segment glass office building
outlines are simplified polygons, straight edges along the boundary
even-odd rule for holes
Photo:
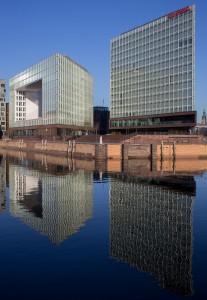
[[[4,133],[6,130],[6,80],[2,79],[0,79],[0,128]]]
[[[40,62],[12,78],[9,83],[10,89],[10,131],[12,135],[29,135],[44,136],[69,135],[75,132],[91,130],[93,126],[93,79],[86,69],[76,63],[68,57],[60,54],[54,54],[54,55]]]
[[[195,40],[195,6],[188,6],[148,23],[124,33],[117,37],[111,40],[110,94],[110,98],[111,109],[110,113],[111,117],[110,127],[112,131],[127,131],[164,132],[187,131],[195,125],[196,121],[196,113],[194,110],[194,64],[195,60],[194,56]]]

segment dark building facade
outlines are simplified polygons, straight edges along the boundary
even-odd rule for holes
[[[99,134],[103,135],[109,133],[109,122],[110,114],[109,109],[108,107],[100,106],[95,106],[93,112],[94,110],[94,128],[97,134]]]

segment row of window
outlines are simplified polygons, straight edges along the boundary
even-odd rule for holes
[[[145,67],[141,67],[136,70],[130,71],[132,70],[130,70],[123,72],[115,73],[111,74],[111,83],[118,80],[124,81],[129,79],[133,82],[137,82],[138,78],[140,80],[145,78],[146,80],[159,79],[163,77],[175,76],[175,79],[182,74],[184,76],[188,77],[188,79],[192,79],[192,72],[188,70],[188,73],[183,73],[187,70],[192,68],[192,64],[190,63],[191,64],[182,65],[178,67],[172,67],[168,69],[152,71],[151,69],[149,72],[149,68]],[[140,78],[137,77],[140,76],[144,76]]]
[[[137,51],[137,49],[134,49],[127,52],[123,52],[118,54],[111,57],[111,63],[112,67],[114,63],[118,61],[122,61],[128,59],[131,61],[138,61],[144,59],[150,58],[151,59],[157,57],[161,57],[162,59],[160,60],[165,60],[174,57],[178,57],[185,56],[191,54],[192,56],[192,47],[190,46],[192,42],[191,38],[187,39],[178,42],[178,43],[175,44],[180,46],[176,47],[171,47],[168,45],[161,47],[153,49],[148,49],[145,51]]]
[[[190,93],[186,91],[186,93],[182,93],[178,94],[179,93],[168,94],[170,93],[166,94],[160,95],[162,94],[156,94],[152,95],[142,96],[131,98],[124,98],[123,100],[115,99],[111,100],[111,109],[116,108],[123,107],[134,104],[135,106],[140,104],[158,103],[163,102],[163,106],[164,105],[170,101],[168,100],[175,102],[180,99],[181,100],[186,99],[184,98],[192,99],[192,90]]]
[[[134,117],[139,116],[152,115],[169,113],[180,112],[192,111],[192,106],[179,106],[175,107],[170,107],[159,109],[155,109],[151,108],[145,109],[136,110],[131,112],[120,112],[112,113],[111,116],[112,120],[114,118]]]
[[[26,111],[26,107],[16,107],[16,111]]]
[[[132,58],[128,58],[112,63],[111,62],[112,74],[118,72],[121,67],[126,71],[127,70],[134,70],[134,72],[136,72],[138,68],[144,67],[151,71],[155,68],[160,69],[168,69],[171,67],[181,67],[184,65],[193,63],[192,62],[192,54],[181,57],[177,57],[179,56],[173,57],[166,57],[161,55],[157,57],[146,58],[142,60],[137,61],[136,63],[132,62]]]
[[[161,55],[157,57],[143,59],[136,62],[131,62],[131,59],[129,58],[113,63],[112,62],[113,68],[111,68],[111,76],[118,73],[122,72],[126,73],[127,72],[134,72],[134,74],[132,73],[135,76],[141,73],[140,69],[145,68],[145,72],[143,73],[150,72],[150,73],[156,68],[159,70],[163,69],[167,69],[169,72],[169,68],[172,68],[173,71],[182,71],[182,68],[192,67],[192,54],[190,54],[185,56],[179,57],[169,57],[165,59],[164,60],[164,56]],[[177,68],[178,66],[179,70],[175,68]]]
[[[168,85],[162,86],[146,87],[138,89],[136,85],[132,86],[125,86],[121,88],[114,89],[111,93],[112,99],[116,99],[129,98],[139,96],[149,95],[158,94],[162,95],[170,93],[178,93],[176,94],[181,95],[187,91],[192,92],[192,85],[189,81],[189,85],[188,83],[184,85],[184,83],[170,86]]]
[[[160,54],[167,54],[177,50],[178,51],[179,49],[179,55],[187,54],[187,51],[189,54],[192,50],[192,36],[172,43],[166,43],[164,40],[162,44],[158,43],[153,43],[142,46],[125,51],[122,51],[113,55],[111,55],[111,61],[113,62],[116,60],[122,59],[124,58],[133,56],[135,59],[139,59],[142,54],[143,57],[151,57]]]
[[[134,77],[130,77],[126,76],[112,81],[111,79],[111,87],[114,88],[119,87],[121,88],[122,86],[131,85],[135,84],[139,88],[147,86],[152,86],[156,84],[157,85],[166,83],[167,84],[175,84],[178,82],[180,83],[184,81],[191,80],[192,80],[192,73],[190,69],[190,72],[175,73],[167,74],[166,75],[160,74],[160,76],[154,76],[151,74],[143,74],[136,78]]]
[[[127,43],[135,39],[135,36],[143,37],[153,33],[159,32],[170,28],[175,28],[174,30],[182,29],[190,23],[192,27],[192,11],[190,11],[183,14],[181,14],[170,19],[167,17],[163,17],[136,28],[132,30],[121,35],[121,37],[116,38],[112,40],[112,46],[114,47],[116,46],[120,43]]]
[[[182,95],[188,92],[189,95],[193,94],[192,93],[192,85],[189,85],[189,88],[188,86],[184,88],[183,89],[182,85],[180,89],[172,87],[169,89],[167,86],[164,90],[162,86],[153,87],[144,89],[137,90],[137,89],[132,90],[128,90],[128,88],[123,88],[119,91],[112,93],[111,94],[111,98],[113,102],[113,100],[126,99],[131,99],[136,97],[140,97],[144,96],[150,98],[150,96],[153,97],[157,95],[161,96],[162,95],[166,97],[170,94],[177,95],[178,97],[182,97]]]
[[[132,42],[134,43],[129,44],[113,49],[111,49],[111,54],[112,58],[116,55],[127,52],[130,56],[131,55],[136,52],[137,53],[145,51],[162,47],[169,47],[169,49],[179,48],[180,47],[187,46],[188,44],[192,44],[192,30],[187,30],[189,31],[181,32],[177,33],[173,35],[167,36],[164,35],[158,39],[145,39],[142,43],[137,41]],[[185,43],[182,42],[185,41]]]
[[[153,104],[155,106],[157,105],[158,107],[168,105],[168,103],[169,103],[173,104],[174,102],[177,106],[178,103],[182,104],[183,103],[192,102],[192,97],[190,94],[189,96],[175,97],[175,94],[171,95],[167,94],[169,95],[165,95],[165,97],[161,97],[161,95],[156,95],[152,97],[141,97],[137,98],[125,99],[117,101],[112,101],[112,109],[120,108],[128,106],[128,107],[132,106],[137,107],[141,104],[149,105]],[[117,104],[116,105],[114,108],[113,103]]]
[[[132,48],[136,48],[134,47],[139,45],[139,46],[147,44],[152,42],[159,41],[162,43],[165,41],[169,42],[170,41],[181,39],[188,36],[192,36],[192,27],[190,27],[184,30],[178,30],[170,32],[169,30],[163,31],[160,32],[149,36],[146,36],[142,38],[139,37],[141,36],[136,36],[131,42],[127,43],[121,43],[115,47],[111,46],[111,53],[112,55],[118,52],[119,52],[131,49]]]
[[[126,101],[121,104],[117,105],[114,107],[112,105],[111,110],[117,111],[115,110],[120,111],[123,109],[127,111],[127,109],[136,109],[136,110],[141,107],[149,107],[158,108],[162,107],[175,106],[180,105],[180,106],[189,104],[192,105],[192,97],[187,97],[189,98],[182,98],[172,99],[170,100],[165,98],[163,102],[161,98],[159,101],[155,101],[154,98],[147,101],[143,101],[140,99],[136,99],[136,101],[126,102],[128,101]]]
[[[185,119],[168,119],[152,118],[148,118],[150,119],[145,119],[141,120],[137,119],[133,120],[123,120],[111,121],[111,126],[113,127],[117,127],[134,126],[144,126],[149,125],[174,124],[178,124],[189,123],[189,121]],[[193,123],[193,120],[192,121]]]
[[[16,96],[16,100],[24,100],[25,98],[26,97],[20,96]]]
[[[164,98],[160,97],[160,95],[154,96],[156,97],[151,97],[145,98],[143,97],[131,99],[120,101],[114,102],[116,101],[112,101],[111,106],[111,110],[116,110],[120,111],[120,110],[129,108],[133,107],[137,109],[140,106],[149,106],[153,105],[153,107],[161,107],[168,106],[170,102],[171,106],[175,104],[175,106],[190,103],[192,104],[192,95],[183,95],[183,97],[173,97],[168,95],[168,97],[165,96]]]
[[[152,101],[152,99],[157,102],[158,101],[162,100],[163,101],[168,101],[168,99],[172,99],[173,100],[181,98],[186,97],[192,98],[192,89],[189,90],[187,89],[184,90],[167,92],[165,94],[163,93],[154,93],[152,96],[151,94],[145,95],[136,95],[133,97],[127,98],[123,98],[121,101],[119,97],[115,98],[114,95],[111,100],[111,105],[120,105],[133,102],[131,103],[143,102],[143,103]]]
[[[19,95],[26,95],[26,92],[24,91],[16,91],[16,94]]]
[[[26,102],[16,102],[16,106],[26,106]]]
[[[146,70],[142,73],[163,72],[167,74],[172,73],[176,73],[185,72],[192,69],[192,61],[191,61],[186,58],[182,59],[184,60],[173,59],[169,61],[171,62],[160,62],[152,64],[147,65],[146,66],[144,61],[138,64],[135,64],[135,67],[131,64],[125,66],[121,66],[114,69],[111,69],[111,77],[114,75],[119,75],[119,74],[124,76],[125,74],[128,76],[135,77],[140,73],[140,69],[143,68]],[[176,61],[176,66],[175,64]]]
[[[192,106],[178,107],[180,106],[172,108],[158,109],[146,109],[130,113],[121,113],[113,114],[112,113],[111,118],[117,118],[130,117],[143,116],[150,115],[161,114],[170,113],[181,112],[185,112],[192,111]]]
[[[186,71],[186,73],[174,74],[167,74],[164,76],[157,77],[153,77],[153,74],[147,76],[147,74],[140,75],[138,78],[128,77],[123,78],[112,81],[111,82],[111,86],[112,90],[114,88],[131,85],[131,87],[134,86],[139,89],[140,88],[148,87],[156,85],[170,84],[168,83],[175,84],[182,83],[188,80],[188,81],[192,81],[192,72],[187,73]]]
[[[25,116],[26,118],[26,113],[18,113],[17,111],[16,116],[20,116],[18,117],[22,116]]]

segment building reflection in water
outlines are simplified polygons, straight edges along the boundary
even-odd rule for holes
[[[5,194],[6,188],[6,161],[5,156],[4,156],[0,154],[0,212],[4,212],[6,208],[6,198]]]
[[[196,186],[193,177],[175,179],[176,191],[172,184],[174,180],[165,178],[161,180],[149,179],[145,180],[133,177],[125,176],[115,176],[116,178],[111,181],[110,194],[110,252],[112,257],[120,261],[127,263],[131,266],[141,271],[146,272],[155,277],[162,287],[183,295],[193,295],[192,269],[192,260],[193,242],[192,229],[193,206]]]
[[[71,173],[67,172],[61,175],[60,173],[52,174],[40,172],[40,171],[10,164],[9,169],[10,195],[10,211],[12,215],[21,219],[26,224],[49,238],[54,243],[59,243],[78,231],[83,225],[84,227],[86,221],[92,217],[93,211],[93,195],[92,191],[93,183],[93,173],[82,170],[75,171]]]

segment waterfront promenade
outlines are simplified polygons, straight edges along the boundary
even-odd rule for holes
[[[163,160],[192,159],[192,158],[201,159],[207,158],[207,143],[203,136],[197,135],[118,135],[107,135],[103,136],[95,135],[89,135],[76,138],[75,140],[61,141],[49,141],[46,139],[39,140],[19,139],[14,140],[6,139],[0,141],[0,149],[5,149],[50,154],[61,156],[66,156],[70,158],[81,159],[94,159],[99,161],[114,160],[118,159],[119,160],[142,159]]]

